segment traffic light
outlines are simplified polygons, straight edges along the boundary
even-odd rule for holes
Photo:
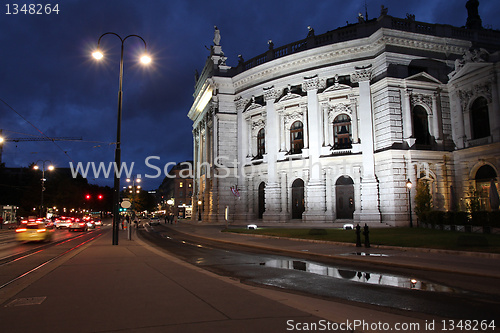
[[[85,198],[88,200],[92,199],[91,198],[90,194],[87,194]]]
[[[103,195],[101,194],[99,194],[98,197],[99,200],[102,200],[103,199]]]

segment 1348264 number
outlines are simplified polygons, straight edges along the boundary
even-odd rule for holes
[[[58,4],[18,4],[15,3],[11,4],[5,4],[6,8],[5,14],[10,15],[24,14],[27,15],[40,15],[59,14],[60,10]]]

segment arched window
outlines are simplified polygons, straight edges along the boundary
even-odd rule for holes
[[[265,131],[263,127],[262,129],[260,129],[257,135],[257,158],[262,158],[265,153]]]
[[[431,143],[429,131],[428,122],[427,112],[422,106],[416,105],[413,110],[413,136],[416,140],[415,143],[422,145],[430,145]]]
[[[291,148],[290,153],[293,154],[298,154],[302,153],[302,148],[304,147],[303,134],[303,125],[301,121],[296,121],[291,125],[290,130],[290,136]]]
[[[348,149],[352,148],[352,131],[351,120],[349,116],[345,114],[341,114],[336,117],[333,122],[334,140],[334,149]]]
[[[492,203],[490,196],[493,194],[490,190],[491,186],[497,186],[496,177],[497,179],[497,174],[493,167],[489,165],[483,165],[478,169],[474,178],[476,184],[477,198],[479,202],[479,210],[489,210]],[[498,202],[493,204],[498,208]]]
[[[473,103],[471,107],[470,113],[471,121],[472,139],[477,139],[486,137],[490,136],[490,128],[488,108],[488,104],[487,100],[483,97],[478,97]]]

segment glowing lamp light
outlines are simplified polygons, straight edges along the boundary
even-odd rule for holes
[[[48,168],[48,170],[52,171],[56,168],[52,165],[50,165]]]
[[[151,57],[145,54],[146,55],[143,55],[140,59],[140,60],[143,64],[147,64],[151,63],[152,60]]]
[[[99,60],[103,58],[103,54],[99,51],[96,51],[92,53],[92,55],[95,59]]]

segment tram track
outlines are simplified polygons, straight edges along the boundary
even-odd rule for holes
[[[63,239],[31,249],[27,251],[7,257],[1,259],[0,266],[2,270],[2,274],[0,278],[0,298],[6,294],[9,294],[9,286],[18,285],[28,277],[34,275],[31,273],[38,272],[42,268],[69,254],[105,234],[108,230],[96,230],[91,232]]]

